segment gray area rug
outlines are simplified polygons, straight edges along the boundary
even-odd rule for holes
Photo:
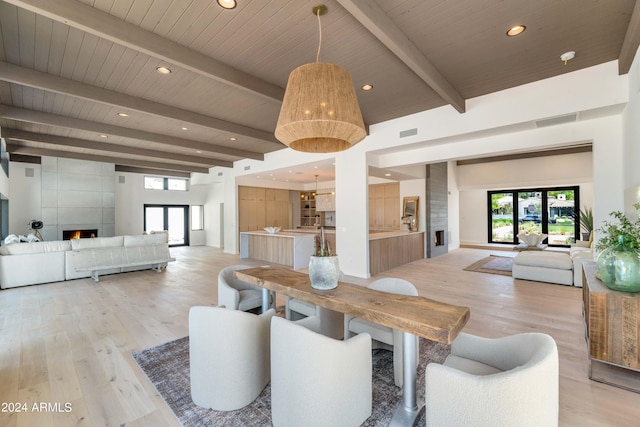
[[[254,402],[239,410],[224,412],[199,407],[191,401],[190,392],[189,361],[189,347],[188,336],[150,349],[132,353],[133,357],[179,420],[186,427],[216,426],[233,427],[260,426],[271,426],[270,385],[266,387]],[[372,415],[362,426],[388,426],[395,409],[402,401],[402,390],[394,385],[393,378],[393,369],[392,352],[384,350],[372,350],[373,368],[373,396]],[[451,350],[449,346],[433,342],[420,338],[420,359],[417,376],[418,384],[417,394],[419,401],[424,401],[424,377],[426,365],[431,362],[442,363]],[[415,425],[425,425],[424,411]]]
[[[513,257],[508,257],[493,255],[482,259],[464,268],[463,270],[502,275],[510,276],[512,275]]]

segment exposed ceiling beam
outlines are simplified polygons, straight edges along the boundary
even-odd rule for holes
[[[161,169],[156,169],[136,167],[129,166],[115,165],[115,172],[125,172],[142,174],[153,175],[162,175],[160,176],[168,175],[172,177],[190,178],[190,173],[163,170]]]
[[[255,94],[273,101],[281,102],[284,95],[284,89],[193,50],[129,23],[80,1],[72,0],[4,0],[6,2],[73,27],[132,49],[183,67],[204,76]]]
[[[0,80],[84,99],[91,101],[157,116],[206,127],[218,131],[226,132],[233,136],[238,135],[271,142],[278,142],[273,133],[245,126],[149,100],[89,85],[68,79],[0,61]]]
[[[169,152],[138,148],[110,143],[104,142],[99,142],[60,136],[36,133],[13,129],[3,128],[2,133],[3,138],[10,140],[15,140],[36,142],[60,146],[64,146],[117,153],[149,157],[154,158],[206,165],[208,167],[217,166],[232,167],[234,162],[195,156],[185,155]]]
[[[446,101],[461,113],[465,113],[465,100],[438,70],[426,58],[420,51],[392,21],[374,1],[366,0],[337,0],[341,5],[415,73]]]
[[[632,64],[640,43],[640,1],[636,0],[635,6],[629,23],[618,60],[619,60],[619,74],[622,75],[628,73]]]
[[[195,172],[207,174],[209,169],[205,167],[187,166],[183,165],[124,158],[119,157],[99,156],[89,154],[77,153],[59,150],[53,150],[22,146],[10,143],[7,143],[7,152],[14,154],[44,156],[67,158],[117,164],[121,165],[138,166],[156,169],[171,170],[187,172]]]
[[[34,123],[80,130],[132,139],[169,145],[173,147],[178,146],[195,150],[205,151],[210,153],[236,157],[240,159],[247,158],[258,160],[264,160],[264,154],[250,151],[221,146],[167,135],[154,133],[123,127],[58,115],[14,107],[0,105],[0,117],[12,120]]]

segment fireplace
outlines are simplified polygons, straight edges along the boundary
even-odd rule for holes
[[[83,238],[93,238],[97,237],[98,233],[98,229],[81,229],[79,230],[63,230],[63,240],[67,240]]]

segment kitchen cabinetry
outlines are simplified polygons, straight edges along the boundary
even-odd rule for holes
[[[322,189],[324,190],[319,190],[315,197],[316,201],[316,212],[320,212],[335,211],[335,193],[334,189]]]
[[[317,217],[316,209],[316,205],[315,192],[300,192],[300,227],[314,227],[319,221],[319,217]]]
[[[401,215],[399,183],[378,184],[373,184],[369,186],[369,228],[373,230],[400,230]]]
[[[265,227],[270,226],[279,226],[283,228],[290,227],[289,209],[290,204],[289,199],[289,190],[240,186],[238,186],[238,195],[239,227],[239,232],[260,230]]]

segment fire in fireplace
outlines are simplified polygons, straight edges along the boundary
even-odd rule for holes
[[[81,229],[79,230],[63,230],[63,240],[68,240],[84,238],[93,238],[97,237],[98,233],[98,229]]]

